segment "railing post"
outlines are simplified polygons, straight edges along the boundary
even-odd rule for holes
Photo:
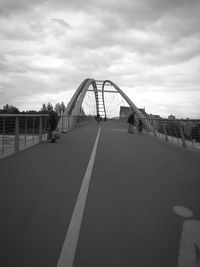
[[[67,116],[67,128],[66,126],[67,129],[67,133],[70,129],[70,126],[71,122],[70,124],[71,119],[70,121],[71,116],[70,118],[68,114]]]
[[[64,132],[64,115],[62,113],[61,118],[61,131]]]
[[[2,156],[4,154],[4,150],[5,140],[5,122],[6,118],[3,117],[3,123],[2,136]]]
[[[165,136],[165,141],[168,141],[168,137],[165,125],[165,123],[163,123],[163,128]]]
[[[24,146],[26,146],[27,140],[27,117],[25,117],[25,133]]]
[[[186,147],[186,144],[183,131],[182,126],[180,120],[179,122],[179,127],[181,136],[182,144],[183,147]]]
[[[148,119],[144,119],[143,122],[145,126],[146,130],[146,131],[147,136],[150,130],[150,123]]]
[[[154,136],[157,137],[155,127],[155,120],[153,120],[153,124]]]
[[[39,119],[39,141],[41,144],[42,140],[42,116],[40,116]]]
[[[33,127],[32,125],[33,129],[33,134],[32,141],[34,145],[35,133],[35,117],[33,117]]]
[[[177,127],[175,126],[177,126],[175,123],[174,125],[175,135],[178,142],[179,144],[180,139],[179,141],[180,137],[179,139],[180,136],[181,135],[181,140],[182,138],[181,130],[180,123],[181,122],[178,122],[178,127],[180,131],[180,135],[179,136],[179,133],[177,131]]]
[[[19,117],[16,117],[15,120],[15,153],[18,153],[19,151]]]
[[[45,137],[46,138],[48,139],[48,135],[47,122],[47,117],[45,117],[44,127]]]

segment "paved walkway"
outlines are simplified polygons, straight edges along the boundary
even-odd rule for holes
[[[73,266],[104,267],[130,266],[139,267],[176,267],[179,255],[182,226],[187,219],[176,214],[173,209],[175,205],[189,208],[194,214],[192,218],[198,223],[200,216],[199,194],[200,190],[200,153],[160,141],[150,136],[136,134],[132,135],[115,122],[105,122],[100,125],[101,127],[96,154],[91,176],[86,203],[84,211],[76,249],[76,253],[73,259]],[[73,130],[64,136],[55,144],[45,142],[20,153],[0,161],[0,209],[1,213],[0,228],[0,267],[56,267],[58,263],[80,189],[90,158],[99,128],[94,122]],[[193,244],[196,248],[196,254],[198,257],[198,244]],[[184,210],[179,210],[182,216]]]

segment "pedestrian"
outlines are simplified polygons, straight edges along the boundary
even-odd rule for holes
[[[133,127],[135,123],[135,115],[133,111],[129,116],[127,121],[129,125],[128,130],[129,133],[134,133],[133,128]]]
[[[49,126],[50,138],[51,142],[50,140],[51,143],[55,143],[56,137],[56,130],[58,122],[57,113],[55,112],[51,112],[49,118]]]
[[[138,128],[139,134],[142,134],[143,127],[143,123],[141,119],[139,119]]]
[[[100,115],[101,114],[97,113],[96,120],[99,125],[100,122]]]

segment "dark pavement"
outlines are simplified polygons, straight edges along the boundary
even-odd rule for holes
[[[181,231],[184,218],[174,213],[173,206],[180,205],[188,208],[194,212],[193,219],[200,221],[200,153],[196,151],[191,151],[175,145],[169,144],[149,136],[136,134],[128,134],[117,122],[105,122],[101,125],[101,131],[85,209],[74,262],[73,266],[104,267],[130,266],[139,267],[176,267],[178,255]],[[76,129],[66,134],[55,144],[45,142],[20,153],[0,161],[0,267],[56,267],[75,204],[87,166],[98,130],[98,126],[94,122]]]

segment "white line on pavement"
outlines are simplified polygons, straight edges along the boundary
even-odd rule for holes
[[[189,219],[187,219],[193,216],[193,212],[191,210],[186,207],[178,205],[177,205],[173,207],[174,212],[178,215],[183,216],[181,217],[187,218],[183,223],[182,231],[181,235],[180,246],[179,250],[178,263],[177,267],[196,267],[200,266],[200,260],[198,255],[200,250],[200,221]]]
[[[57,266],[58,267],[72,267],[75,255],[78,240],[80,229],[81,224],[84,210],[88,191],[91,175],[95,159],[97,148],[101,128],[99,128],[98,132],[93,148],[92,152],[86,171],[77,200],[73,213],[67,233],[65,239],[60,256]]]
[[[178,267],[196,267],[200,266],[199,256],[196,256],[199,254],[200,248],[200,221],[192,220],[190,219],[183,222],[183,228],[181,236],[180,247],[178,261]]]

